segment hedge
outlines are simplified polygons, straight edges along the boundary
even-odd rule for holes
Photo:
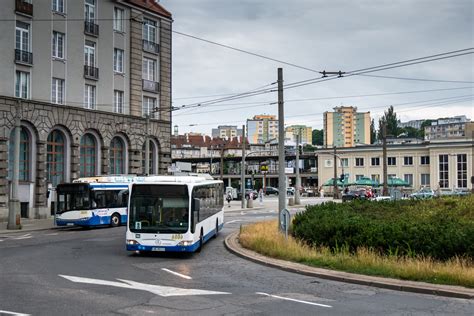
[[[474,194],[466,197],[453,197],[425,200],[407,200],[374,202],[370,201],[355,201],[348,203],[335,203],[331,202],[313,206],[308,206],[305,211],[296,215],[293,222],[292,233],[296,238],[315,246],[326,246],[335,251],[342,249],[354,251],[361,246],[388,255],[421,256],[428,256],[436,259],[445,260],[456,256],[474,259]]]

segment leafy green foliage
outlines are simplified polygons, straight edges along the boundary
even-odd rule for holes
[[[313,145],[322,146],[323,144],[323,130],[313,129],[312,134],[312,143]]]
[[[383,202],[357,201],[350,203],[327,203],[320,205],[307,207],[306,211],[296,215],[293,222],[293,233],[294,237],[314,246],[325,246],[335,251],[344,248],[353,253],[362,247],[387,255],[408,256],[427,256],[441,260],[445,260],[455,257],[461,257],[474,258],[474,195],[462,198],[451,197],[442,199],[387,201]]]

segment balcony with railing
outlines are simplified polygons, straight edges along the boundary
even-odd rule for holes
[[[159,83],[157,82],[144,79],[142,79],[142,87],[144,91],[147,91],[155,93],[159,93]]]
[[[150,53],[157,54],[159,53],[159,44],[154,42],[152,42],[144,39],[142,40],[143,44],[143,50]]]
[[[87,79],[98,80],[99,78],[99,69],[95,67],[86,65],[84,65],[84,77]]]
[[[85,34],[90,35],[97,37],[99,34],[99,25],[94,23],[94,21],[92,20],[87,20],[85,21],[84,22],[84,30]]]
[[[33,16],[33,4],[28,2],[24,0],[15,0],[15,8],[16,12],[24,14],[31,16]]]
[[[33,63],[33,54],[30,52],[17,49],[15,49],[15,62],[18,63],[29,65],[32,65]]]

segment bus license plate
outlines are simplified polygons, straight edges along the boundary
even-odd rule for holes
[[[165,251],[165,248],[161,247],[152,247],[152,251]]]
[[[73,226],[75,224],[73,223],[68,223],[65,225],[69,226]]]

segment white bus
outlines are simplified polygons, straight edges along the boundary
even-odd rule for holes
[[[204,243],[217,234],[224,226],[224,185],[222,181],[209,179],[203,176],[149,176],[138,182],[132,184],[129,205],[129,212],[126,236],[126,244],[127,250],[136,252],[147,251],[164,251],[187,252],[200,251]]]
[[[59,184],[56,188],[56,206],[55,221],[57,226],[80,226],[87,227],[105,225],[114,227],[127,223],[127,210],[130,184],[135,180],[135,176],[97,176],[99,177],[81,178],[76,180],[71,183]]]

